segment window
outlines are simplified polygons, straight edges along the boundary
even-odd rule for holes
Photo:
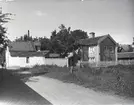
[[[110,49],[110,53],[114,53],[114,47],[112,46],[110,46],[109,51]]]
[[[94,53],[94,47],[89,47],[89,53]]]
[[[104,50],[107,50],[107,46],[104,46]]]
[[[29,57],[26,57],[26,63],[29,63]]]

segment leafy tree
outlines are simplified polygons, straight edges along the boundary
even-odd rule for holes
[[[4,28],[4,24],[8,22],[10,20],[9,15],[12,15],[9,13],[2,13],[2,11],[0,11],[0,63],[3,68],[5,65],[5,50],[9,41],[6,35],[6,31],[7,31],[5,27]]]
[[[9,15],[13,15],[10,13],[2,13],[2,11],[0,11],[0,38],[1,52],[2,50],[2,49],[6,48],[8,39],[6,35],[6,31],[7,31],[5,27],[4,28],[4,24],[8,22],[10,20]]]
[[[60,30],[58,32],[55,30],[53,31],[51,37],[50,36],[51,46],[51,51],[57,53],[59,53],[62,57],[63,55],[63,57],[67,55],[67,53],[72,51],[73,49],[77,49],[78,47],[79,46],[75,43],[80,39],[88,38],[88,37],[87,33],[81,30],[77,30],[71,31],[71,27],[65,27],[65,25],[61,24],[59,27]]]
[[[56,36],[57,33],[56,30],[55,30],[50,33],[52,34],[50,38],[52,41]]]
[[[85,32],[81,30],[75,30],[71,32],[71,34],[75,39],[76,40],[88,38],[87,32]]]
[[[49,39],[45,37],[44,38],[40,38],[41,46],[41,50],[51,50],[51,44],[50,39]]]
[[[66,51],[67,47],[68,37],[70,33],[70,29],[66,28],[62,23],[60,27],[59,25],[59,30],[60,28],[59,32],[56,32],[56,30],[53,31],[51,37],[50,38],[52,47],[50,48],[52,48],[51,51],[55,53],[59,53],[61,55]]]

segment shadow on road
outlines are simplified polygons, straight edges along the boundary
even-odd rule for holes
[[[20,80],[21,79],[13,75],[6,70],[3,70],[3,78],[1,82],[0,83],[0,104],[5,105],[5,104],[9,105],[7,104],[14,105],[53,105],[45,99],[33,90]]]

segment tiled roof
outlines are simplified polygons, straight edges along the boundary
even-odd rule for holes
[[[10,43],[9,48],[10,51],[36,51],[35,48],[34,43],[30,41],[26,42],[22,41],[23,42],[14,42]]]
[[[103,35],[105,36],[101,36],[92,38],[83,39],[79,40],[78,44],[79,43],[81,45],[92,45],[90,46],[94,45],[98,45],[98,42],[105,37],[109,35]]]
[[[12,51],[10,51],[11,56],[14,57],[34,57],[34,56],[38,57],[45,56],[49,51],[47,49],[46,51],[42,51],[38,52],[35,51],[31,52],[25,52],[27,51],[23,52],[19,52],[17,51],[18,52]]]
[[[26,41],[22,41],[20,42],[13,42],[9,44],[9,51],[12,57],[32,57],[37,56],[35,57],[44,56],[49,52],[48,50],[44,51],[36,51],[35,47],[34,42],[29,41],[25,42]],[[39,43],[38,44],[39,46]]]
[[[121,53],[118,53],[118,59],[129,58],[134,58],[134,52],[125,52]]]

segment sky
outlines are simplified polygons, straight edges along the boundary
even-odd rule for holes
[[[86,31],[87,33],[94,32],[96,33],[96,36],[107,35],[105,34],[110,34],[116,42],[123,44],[132,44],[134,35],[134,0],[0,0],[0,7],[2,7],[3,14],[4,13],[8,12],[16,15],[11,16],[13,20],[6,24],[6,26],[8,29],[8,37],[11,41],[12,40],[23,35],[27,33],[28,30],[30,30],[30,34],[34,37],[44,37],[44,36],[49,38],[51,36],[51,32],[56,29],[57,30],[60,25],[63,24],[67,27],[71,27],[71,31],[72,30],[80,29]]]

